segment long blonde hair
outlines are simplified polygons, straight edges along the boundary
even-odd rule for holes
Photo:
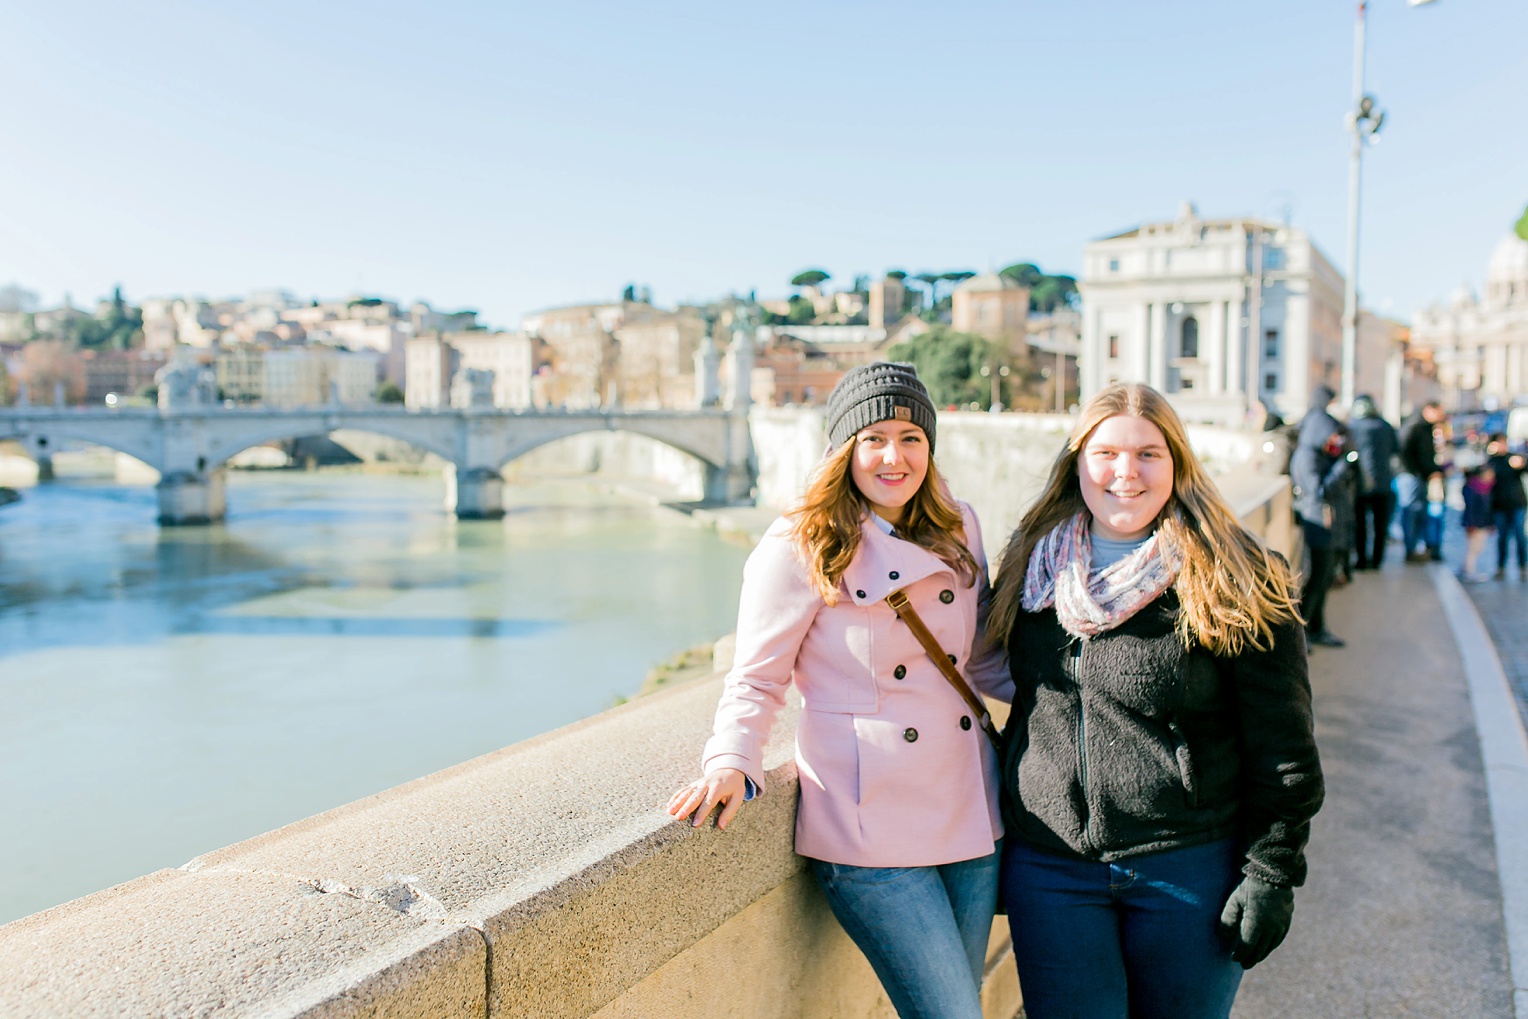
[[[800,503],[786,514],[793,522],[792,532],[813,583],[829,606],[837,603],[841,592],[839,584],[859,547],[863,517],[868,508],[850,473],[857,434],[824,458],[812,472]],[[923,483],[904,507],[903,517],[896,530],[899,536],[932,552],[955,570],[970,587],[978,574],[978,565],[967,547],[960,509],[948,492],[931,455]]]
[[[1161,393],[1143,384],[1112,384],[1095,395],[1082,410],[1037,502],[1028,510],[1004,549],[988,626],[990,640],[1006,643],[1020,606],[1027,566],[1036,544],[1059,524],[1086,510],[1079,479],[1079,462],[1083,448],[1100,422],[1119,415],[1139,416],[1160,429],[1173,460],[1173,490],[1155,522],[1156,530],[1183,553],[1184,562],[1174,586],[1180,605],[1176,631],[1187,647],[1196,642],[1217,655],[1235,655],[1248,646],[1261,649],[1271,644],[1273,625],[1299,617],[1290,569],[1241,524],[1193,451],[1181,420]]]

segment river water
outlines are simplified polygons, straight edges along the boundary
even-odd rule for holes
[[[636,692],[650,666],[733,629],[745,549],[667,510],[620,499],[579,482],[509,487],[504,521],[457,521],[442,511],[443,483],[437,478],[320,471],[230,473],[227,524],[202,528],[159,528],[153,488],[71,479],[27,490],[0,514],[0,923],[166,866],[591,715]]]

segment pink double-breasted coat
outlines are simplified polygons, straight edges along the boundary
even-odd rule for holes
[[[986,856],[1003,833],[998,804],[999,774],[995,751],[966,704],[884,598],[903,588],[919,616],[975,689],[1010,702],[1013,686],[1001,649],[984,649],[972,660],[978,629],[978,605],[988,586],[978,519],[968,506],[961,504],[967,543],[982,571],[971,586],[935,554],[884,532],[867,514],[859,548],[842,581],[839,602],[829,607],[811,583],[784,517],[773,524],[745,565],[734,660],[702,758],[705,772],[736,767],[763,790],[763,748],[792,681],[804,700],[796,744],[800,791],[795,847],[798,854],[835,863],[873,867],[929,866]]]

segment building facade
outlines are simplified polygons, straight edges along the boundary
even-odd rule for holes
[[[1260,418],[1263,399],[1289,421],[1302,416],[1315,384],[1340,388],[1343,278],[1302,229],[1248,218],[1202,220],[1192,204],[1185,203],[1176,221],[1147,224],[1088,244],[1081,283],[1082,331],[1079,358],[1082,400],[1113,381],[1144,381],[1168,395],[1182,416],[1190,420],[1237,425]],[[1359,364],[1383,363],[1390,351],[1359,345]]]
[[[449,388],[451,379],[458,365],[459,355],[437,332],[408,339],[405,349],[405,407],[410,410],[433,409],[449,405]]]
[[[496,408],[519,410],[532,406],[532,382],[534,374],[536,342],[522,333],[476,330],[444,333],[443,341],[458,353],[452,378],[463,369],[492,372],[491,405]]]
[[[523,317],[520,332],[544,342],[547,363],[539,370],[534,383],[533,399],[536,406],[587,409],[610,405],[618,399],[617,363],[618,345],[613,333],[629,322],[641,317],[652,307],[641,302],[623,302],[619,304],[591,304],[552,309]]]
[[[1026,325],[1029,315],[1030,293],[1028,288],[1009,278],[996,273],[984,273],[963,281],[954,288],[951,299],[951,326],[955,331],[978,335],[1003,345],[1012,353],[1023,354],[1022,347],[1026,339]]]
[[[616,377],[619,404],[628,409],[690,409],[696,405],[695,356],[707,334],[707,320],[699,309],[686,307],[672,312],[653,310],[639,316],[634,316],[613,332],[617,344]]]
[[[360,406],[372,403],[379,379],[381,355],[371,351],[351,351],[306,347],[289,347],[273,350],[231,350],[220,353],[214,360],[214,367],[225,399],[241,399],[228,391],[225,379],[247,387],[243,392],[251,392],[258,386],[260,404],[272,407],[311,407],[337,403],[344,406]]]
[[[1415,314],[1411,334],[1413,347],[1432,353],[1445,403],[1458,410],[1507,407],[1528,397],[1528,242],[1510,235],[1498,243],[1489,260],[1484,294],[1478,297],[1467,285],[1458,288],[1447,305],[1436,304]]]

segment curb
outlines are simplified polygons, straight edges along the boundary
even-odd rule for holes
[[[1514,1012],[1518,1019],[1528,1019],[1528,856],[1522,849],[1528,842],[1528,737],[1498,654],[1479,615],[1450,568],[1435,565],[1430,572],[1462,659],[1482,753],[1501,889],[1508,958],[1513,988]]]

